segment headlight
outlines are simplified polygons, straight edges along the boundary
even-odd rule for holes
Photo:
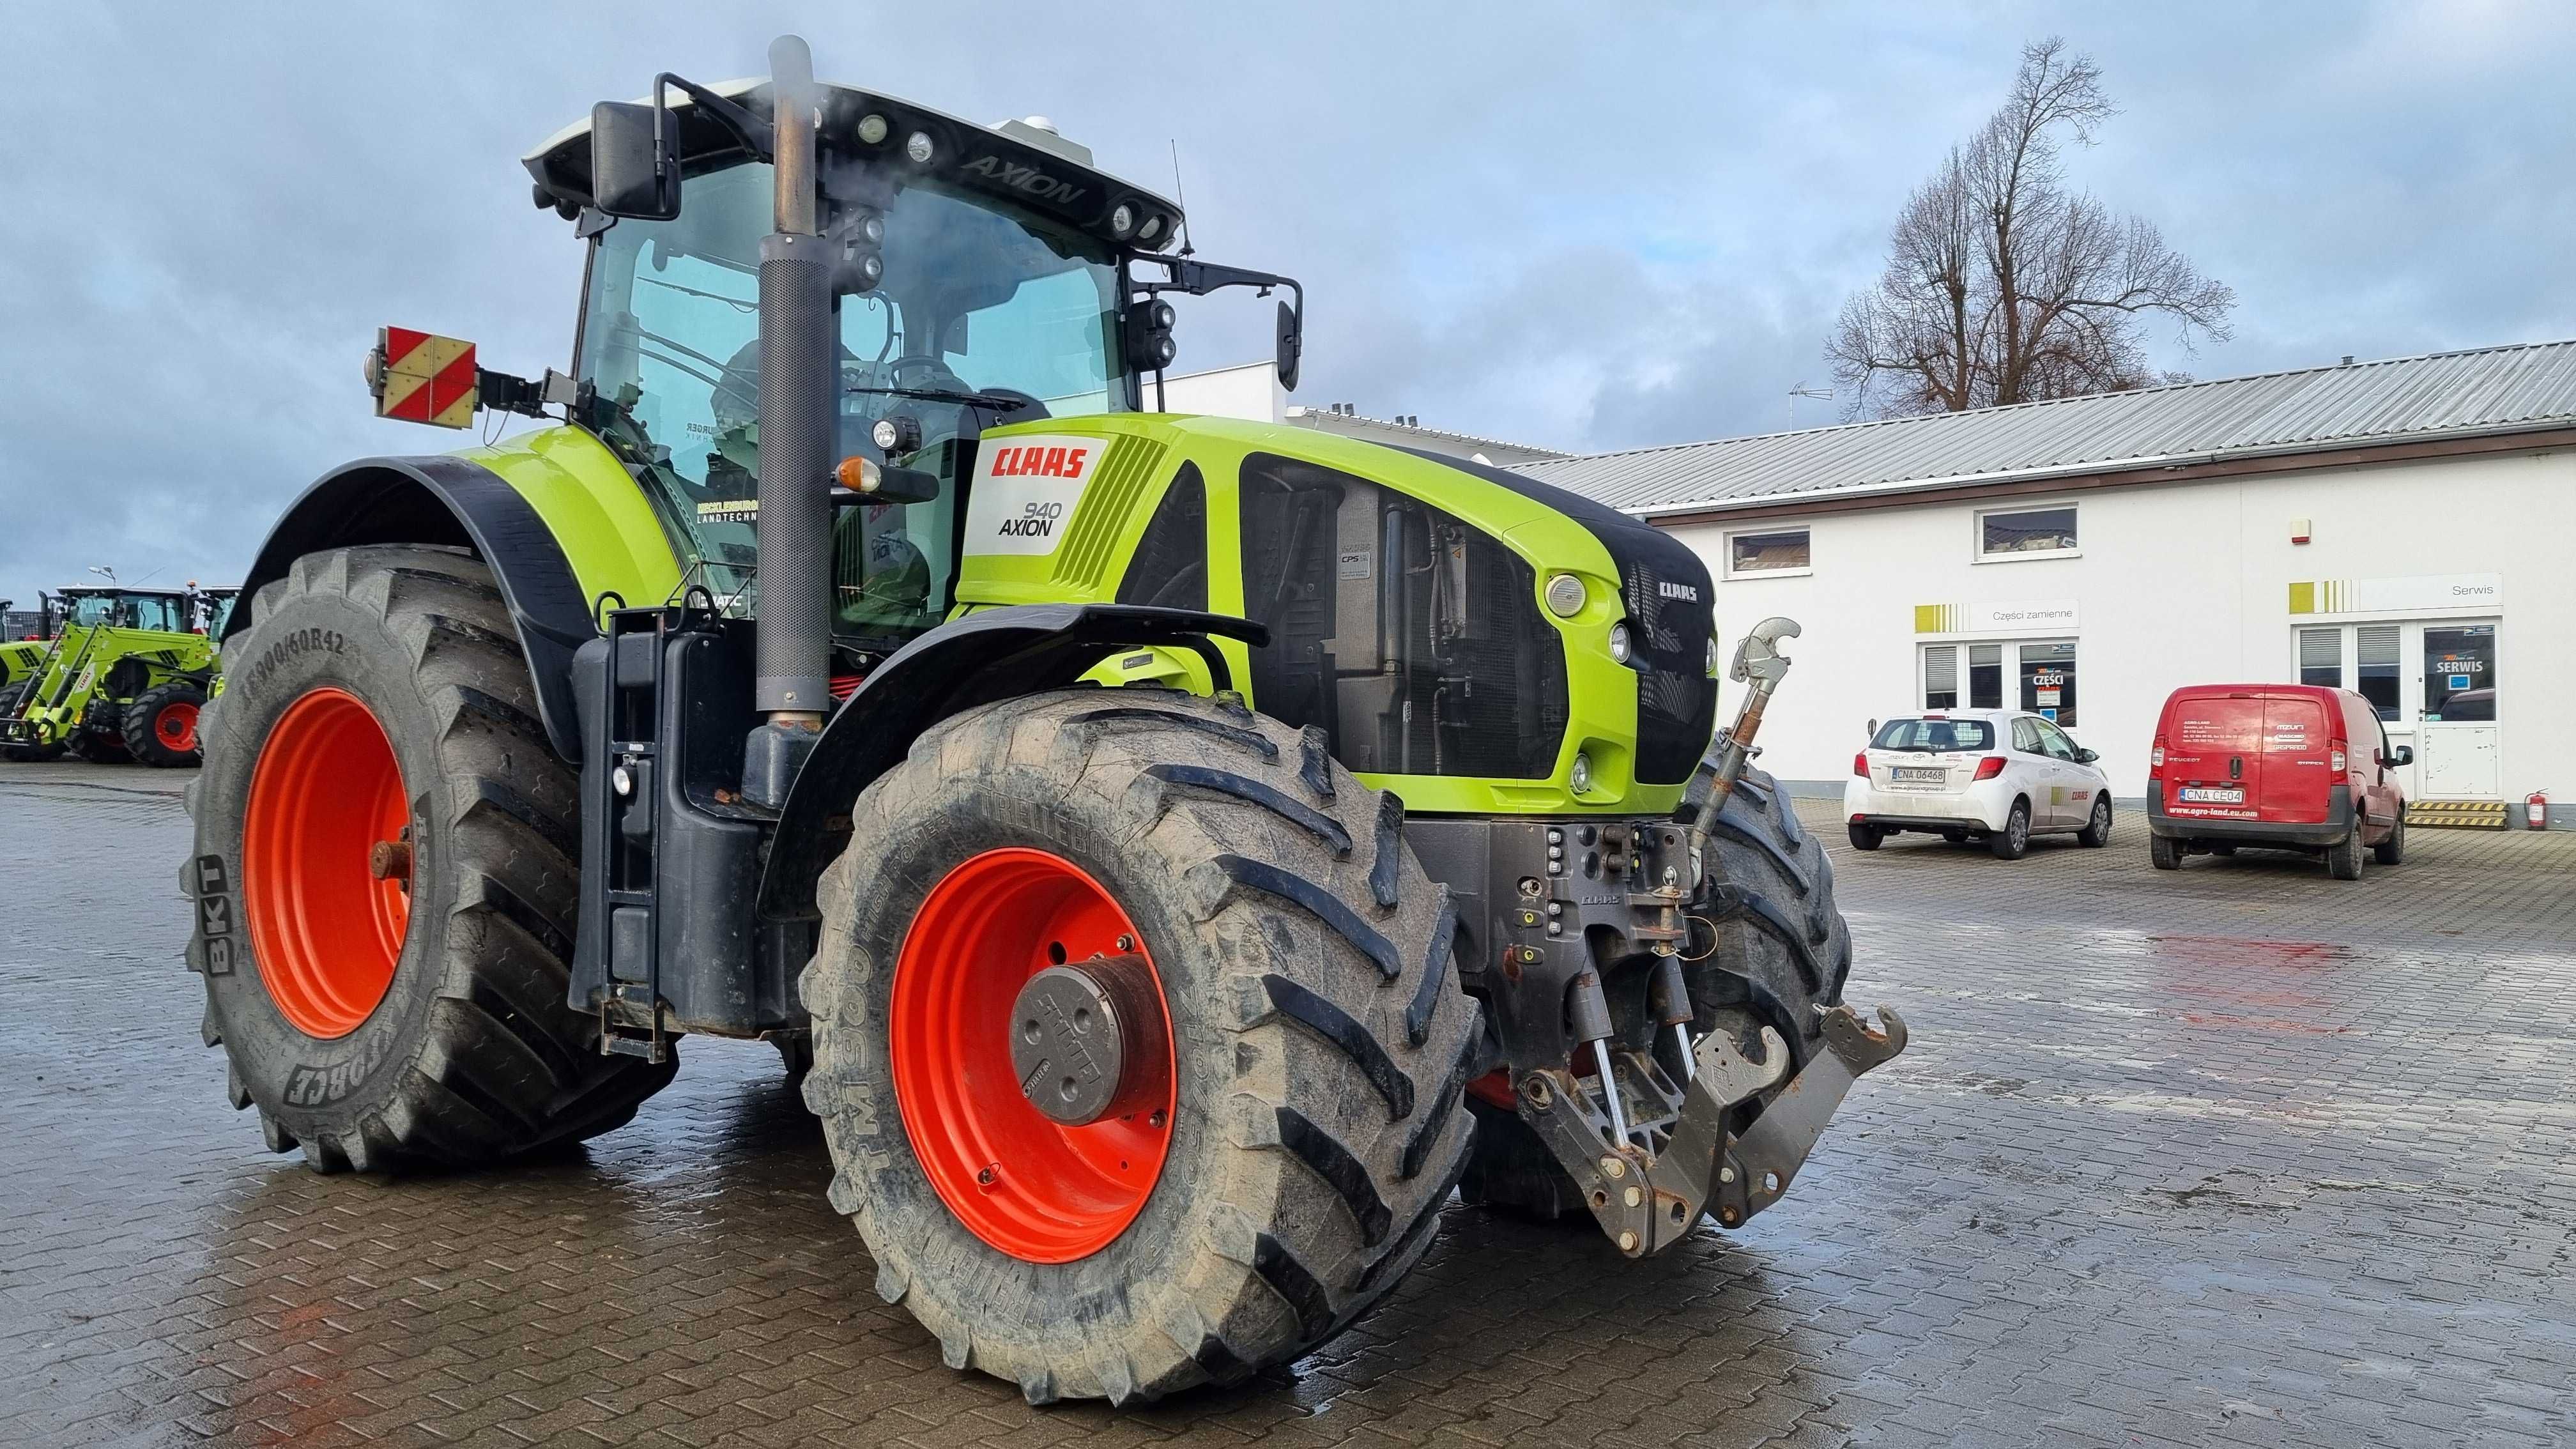
[[[1120,203],[1113,210],[1109,218],[1109,227],[1113,234],[1122,239],[1126,237],[1134,227],[1135,217],[1133,207],[1126,203]]]
[[[873,146],[882,143],[889,133],[889,124],[885,115],[872,113],[863,117],[857,124],[856,135],[862,143]]]
[[[1576,794],[1588,793],[1592,785],[1592,764],[1587,753],[1579,752],[1574,759],[1570,774],[1571,787]]]
[[[906,139],[905,150],[907,157],[916,164],[926,165],[933,159],[935,148],[933,140],[926,132],[915,131]]]
[[[1715,679],[1720,677],[1720,649],[1713,635],[1706,645],[1706,673],[1708,678]]]
[[[1581,579],[1569,573],[1560,573],[1550,578],[1543,597],[1549,609],[1560,617],[1571,617],[1580,612],[1586,600],[1587,592]]]
[[[1624,664],[1630,662],[1632,647],[1629,629],[1624,621],[1611,626],[1608,636],[1608,650],[1614,661]]]

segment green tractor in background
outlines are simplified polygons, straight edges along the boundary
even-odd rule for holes
[[[1794,624],[1765,620],[1736,652],[1746,708],[1718,732],[1720,651],[1706,566],[1664,532],[1499,468],[1280,427],[1145,411],[1173,354],[1171,294],[1277,289],[1280,375],[1295,386],[1304,296],[1291,279],[1191,259],[1172,201],[1110,175],[1040,120],[977,125],[865,88],[819,85],[793,39],[772,47],[772,78],[706,87],[665,74],[647,102],[602,105],[525,157],[537,196],[588,249],[573,374],[525,380],[480,369],[467,343],[387,328],[368,367],[381,415],[463,426],[480,406],[547,420],[494,446],[342,466],[291,505],[251,567],[195,788],[190,952],[236,1108],[255,1108],[267,1145],[324,1172],[476,1167],[611,1131],[674,1075],[683,1034],[772,1040],[798,1071],[880,1292],[937,1336],[947,1362],[1014,1381],[1028,1398],[1144,1399],[1286,1363],[1353,1321],[1425,1256],[1451,1193],[1531,1215],[1589,1217],[1632,1258],[1777,1202],[1854,1080],[1904,1045],[1840,1003],[1851,954],[1824,852],[1747,754]]]
[[[0,686],[0,755],[21,762],[50,759],[66,753],[94,762],[136,761],[160,767],[192,766],[200,762],[198,716],[216,685],[219,669],[215,640],[229,619],[235,589],[155,589],[111,584],[67,587],[45,594],[41,607],[48,638],[5,646],[9,683]]]

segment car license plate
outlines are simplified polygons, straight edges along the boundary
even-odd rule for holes
[[[1939,785],[1946,782],[1947,770],[1940,767],[1913,767],[1897,766],[1891,768],[1891,783],[1899,785]]]
[[[2184,803],[2223,804],[2234,805],[2243,804],[2246,792],[2241,787],[2184,786],[2178,790],[2178,799]]]

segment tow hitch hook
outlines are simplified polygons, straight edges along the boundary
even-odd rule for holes
[[[1648,1257],[1688,1235],[1705,1212],[1729,1227],[1739,1226],[1783,1195],[1850,1087],[1863,1074],[1901,1053],[1908,1037],[1901,1016],[1881,1006],[1876,1030],[1848,1006],[1821,1007],[1823,1046],[1778,1093],[1742,1137],[1731,1136],[1726,1127],[1734,1107],[1781,1082],[1793,1062],[1787,1045],[1772,1027],[1760,1028],[1760,1056],[1748,1058],[1726,1032],[1712,1032],[1695,1043],[1688,1086],[1676,1087],[1648,1054],[1626,1049],[1611,1053],[1636,1136],[1623,1138],[1568,1071],[1525,1071],[1516,1082],[1518,1111],[1573,1177],[1597,1223],[1626,1257]],[[1645,1113],[1658,1099],[1663,1109],[1650,1127]]]

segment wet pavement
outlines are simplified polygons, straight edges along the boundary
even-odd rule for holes
[[[1383,1307],[1282,1375],[1137,1411],[1023,1405],[1015,1388],[942,1368],[937,1343],[876,1298],[862,1245],[825,1203],[824,1148],[765,1046],[688,1041],[682,1076],[627,1128],[554,1162],[437,1180],[323,1179],[261,1149],[255,1119],[224,1104],[221,1054],[198,1046],[199,984],[181,968],[182,775],[66,764],[0,770],[0,1443],[1116,1446],[1173,1438],[1212,1444],[2543,1444],[2576,1441],[2576,1122],[2576,836],[2417,832],[2410,863],[2343,885],[2290,858],[2195,859],[2177,876],[2150,872],[2134,821],[2102,852],[2044,843],[2019,864],[1910,837],[1863,856],[1829,835],[1859,947],[1853,999],[1896,1006],[1914,1027],[1913,1049],[1862,1084],[1787,1200],[1738,1234],[1703,1233],[1656,1261],[1624,1263],[1591,1230],[1539,1228],[1453,1205],[1432,1255]]]

